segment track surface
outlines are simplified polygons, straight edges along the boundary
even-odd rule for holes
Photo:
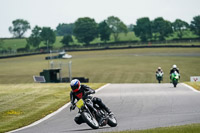
[[[103,101],[114,113],[118,121],[118,126],[113,128],[109,127],[110,126],[103,127],[97,130],[92,129],[88,126],[86,124],[78,125],[73,121],[74,117],[77,113],[77,110],[70,112],[68,107],[63,110],[59,113],[35,126],[23,130],[17,131],[20,133],[77,133],[88,133],[99,132],[112,131],[131,130],[150,129],[148,128],[164,127],[176,125],[182,125],[192,123],[200,123],[200,93],[195,92],[188,88],[182,84],[178,84],[177,88],[175,88],[170,84],[111,84],[94,95],[100,97]]]

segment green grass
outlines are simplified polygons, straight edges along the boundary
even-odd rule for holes
[[[196,54],[200,53],[200,48],[147,48],[143,49],[132,49],[114,50],[94,51],[68,52],[73,56],[72,59],[68,59],[54,60],[54,62],[60,62],[67,63],[72,60],[72,77],[85,77],[89,78],[89,81],[93,83],[156,83],[155,72],[158,66],[162,67],[164,71],[164,83],[169,82],[169,71],[173,64],[175,64],[179,67],[181,75],[181,82],[185,82],[189,81],[190,77],[196,75],[200,70],[200,60],[199,56],[180,56],[183,54]],[[33,75],[37,75],[45,69],[49,67],[49,61],[45,60],[45,56],[50,56],[48,55],[36,55],[34,56],[30,56],[4,59],[0,59],[0,63],[1,67],[0,72],[0,78],[1,76],[0,84],[27,83],[33,83]],[[65,78],[68,74],[68,67],[69,66],[65,65],[63,75]],[[173,56],[173,54],[181,54],[178,56]]]
[[[187,82],[185,83],[191,86],[197,90],[199,90],[200,92],[200,82]]]
[[[102,51],[86,52],[79,52],[79,56],[71,61],[74,63],[72,68],[76,68],[83,60],[84,64],[81,68],[85,75],[91,79],[91,82],[101,82],[106,81],[112,83],[154,83],[156,82],[154,74],[158,66],[162,67],[165,73],[164,78],[164,82],[169,82],[169,71],[172,65],[175,64],[180,68],[181,76],[181,81],[188,81],[190,76],[191,75],[195,75],[197,71],[199,71],[200,61],[199,57],[169,56],[167,54],[178,53],[190,53],[196,52],[198,53],[200,49],[181,49],[177,48],[173,49],[168,49],[162,48],[164,49],[137,49],[115,50]],[[73,74],[79,76],[77,75],[81,73],[78,71],[74,71]],[[166,54],[166,56],[159,56],[160,53]]]
[[[3,41],[3,47],[8,49],[17,50],[19,48],[24,48],[26,45],[26,39],[6,39],[4,40]]]
[[[177,126],[169,127],[165,127],[152,129],[142,130],[132,131],[128,131],[112,132],[108,132],[111,133],[199,133],[200,131],[200,124],[191,124],[189,125]]]
[[[42,118],[58,109],[69,101],[69,95],[70,89],[69,84],[64,83],[58,84],[40,84],[34,83],[32,84],[0,84],[0,132],[4,132],[18,128],[22,127]],[[86,84],[89,86],[94,89],[98,88],[105,84]]]
[[[199,37],[192,32],[193,31],[188,30],[187,30],[183,32],[184,34],[182,38],[196,38]],[[176,32],[170,36],[165,39],[168,40],[173,40],[171,39],[177,38],[178,39],[179,38]]]

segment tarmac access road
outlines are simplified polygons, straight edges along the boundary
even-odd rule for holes
[[[164,83],[162,84],[110,84],[96,93],[95,96],[100,97],[103,101],[114,113],[117,119],[118,123],[118,127],[112,127],[106,126],[96,130],[91,129],[88,125],[84,124],[78,125],[74,122],[74,118],[77,113],[77,109],[71,112],[69,110],[69,106],[65,108],[61,111],[55,115],[44,121],[43,121],[36,125],[16,131],[16,133],[86,133],[107,132],[111,131],[134,130],[138,130],[154,128],[159,127],[164,127],[182,125],[194,123],[200,123],[200,93],[194,91],[183,84],[178,84],[175,89],[172,84]]]

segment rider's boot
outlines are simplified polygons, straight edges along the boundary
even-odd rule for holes
[[[95,103],[96,103],[101,107],[99,108],[103,108],[109,115],[112,114],[113,114],[111,110],[104,104],[100,98],[96,98],[96,97],[93,99]]]
[[[107,112],[109,116],[112,115],[113,115],[113,113],[109,108],[105,106],[104,108],[106,112]]]

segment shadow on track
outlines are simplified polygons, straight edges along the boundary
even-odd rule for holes
[[[87,128],[81,129],[77,129],[73,130],[63,131],[64,132],[78,132],[76,131],[80,132],[85,131],[90,131],[94,130],[95,131],[109,128],[113,128],[111,127],[101,127],[98,129]]]

